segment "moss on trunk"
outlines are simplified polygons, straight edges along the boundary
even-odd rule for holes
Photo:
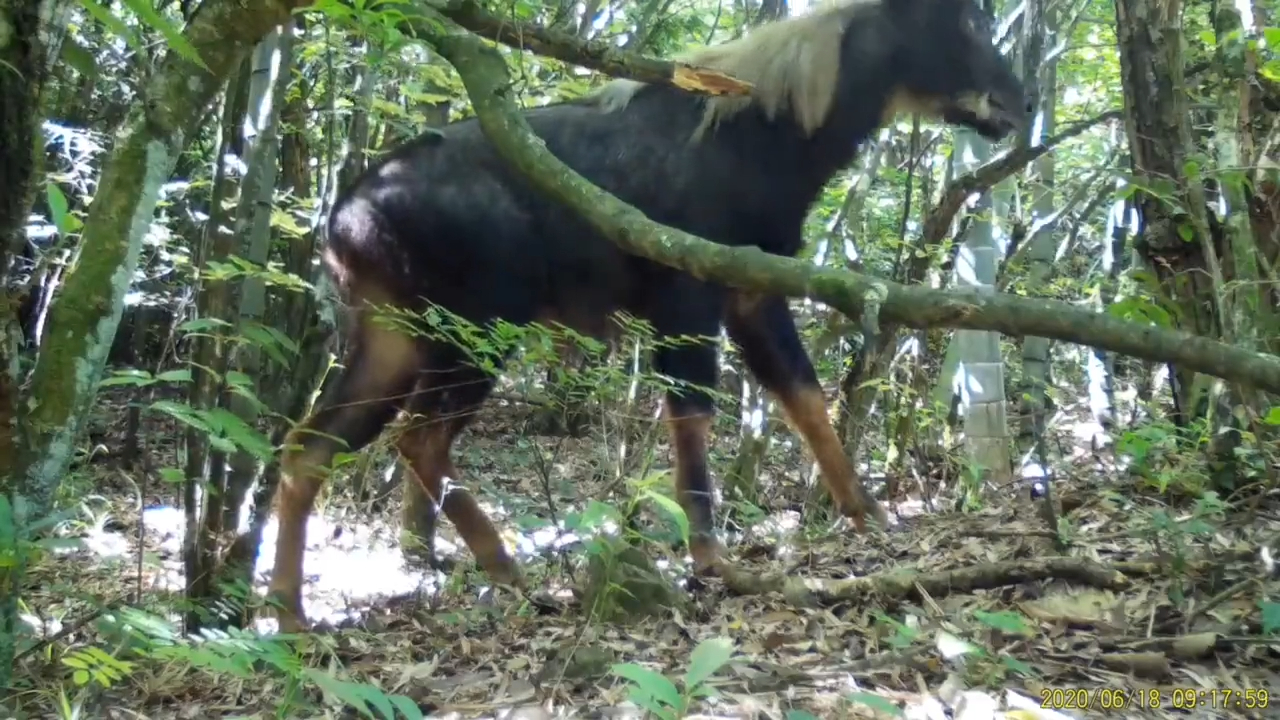
[[[106,164],[84,229],[79,260],[68,272],[62,290],[49,315],[45,344],[32,376],[28,398],[23,407],[19,483],[39,494],[37,506],[45,506],[70,460],[86,407],[91,402],[123,311],[123,298],[132,281],[143,237],[150,227],[159,194],[187,140],[186,130],[197,125],[231,70],[261,37],[302,3],[298,0],[267,0],[246,6],[233,0],[203,3],[186,29],[185,37],[200,56],[200,65],[172,50],[144,89],[144,96],[130,116]]]

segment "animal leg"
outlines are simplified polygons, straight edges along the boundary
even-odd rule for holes
[[[469,424],[492,390],[496,379],[483,370],[466,365],[461,353],[445,343],[433,343],[409,409],[413,416],[398,443],[398,448],[427,498],[449,518],[480,565],[494,582],[519,587],[524,584],[520,571],[493,523],[470,492],[458,484],[459,474],[451,459],[451,448],[455,439]]]
[[[659,344],[653,356],[655,370],[678,382],[665,394],[664,413],[675,457],[675,484],[677,499],[688,517],[690,528],[689,548],[696,574],[711,575],[719,571],[724,551],[714,532],[715,517],[713,488],[708,469],[708,440],[715,409],[710,390],[718,386],[718,339],[725,293],[722,289],[687,276],[676,276],[669,286],[655,290],[646,315],[653,325]]]
[[[792,316],[783,298],[735,294],[726,311],[726,331],[741,350],[747,367],[784,408],[789,422],[802,436],[817,460],[823,480],[840,511],[852,520],[860,533],[865,531],[865,517],[869,515],[882,528],[887,527],[887,515],[881,506],[859,481],[827,414],[824,396],[815,371],[801,341]]]
[[[287,437],[282,459],[282,475],[276,494],[279,527],[270,595],[282,605],[277,618],[282,632],[302,632],[306,625],[301,592],[307,521],[334,454],[341,451],[357,452],[379,435],[413,386],[418,356],[413,339],[399,332],[379,326],[362,314],[357,316],[346,366],[331,391],[313,414],[293,429]]]
[[[711,395],[703,388],[715,386],[718,373],[716,348],[707,342],[673,347],[660,347],[655,354],[655,366],[659,372],[697,387],[680,386],[668,390],[664,404],[664,418],[668,426],[675,458],[675,483],[677,498],[689,519],[690,529],[689,550],[694,562],[695,572],[709,574],[717,569],[722,559],[722,548],[714,532],[714,499],[712,483],[708,471],[708,440],[714,413],[714,404]]]

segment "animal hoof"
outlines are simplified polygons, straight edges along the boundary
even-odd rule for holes
[[[291,593],[274,590],[268,592],[268,601],[273,604],[273,609],[281,634],[287,634],[306,633],[308,624],[300,601],[291,601],[286,599]]]
[[[307,632],[307,624],[305,619],[295,618],[281,613],[277,618],[280,634],[302,634]]]
[[[519,591],[527,590],[527,583],[518,565],[513,561],[495,563],[493,569],[485,572],[494,584],[504,586]]]
[[[694,574],[703,577],[715,577],[719,575],[719,567],[724,562],[722,549],[718,541],[713,538],[695,538],[691,541],[689,550],[693,560]]]

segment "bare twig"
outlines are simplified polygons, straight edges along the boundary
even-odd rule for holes
[[[1039,145],[1012,149],[969,173],[954,180],[946,189],[942,197],[929,213],[925,221],[922,233],[926,246],[936,244],[941,241],[952,221],[970,195],[976,192],[984,192],[1066,141],[1104,122],[1121,118],[1121,110],[1112,110],[1067,126],[1064,130]]]

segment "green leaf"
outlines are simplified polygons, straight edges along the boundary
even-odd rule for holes
[[[388,697],[377,688],[369,685],[362,685],[361,689],[361,693],[364,699],[387,720],[395,720],[395,710]]]
[[[1280,80],[1280,58],[1276,58],[1268,61],[1259,69],[1261,75],[1268,80],[1275,82]]]
[[[403,716],[409,720],[423,720],[424,716],[418,705],[409,698],[403,695],[393,695],[389,697],[393,704],[400,712]]]
[[[668,512],[676,523],[680,531],[682,538],[687,545],[690,537],[690,527],[688,518],[682,507],[674,500],[651,489],[646,489],[641,496],[648,498]]]
[[[251,388],[255,385],[253,378],[243,372],[236,370],[229,370],[226,375],[225,379],[228,384],[234,386],[241,386]]]
[[[1264,634],[1269,635],[1274,635],[1280,628],[1280,603],[1260,600],[1258,604],[1261,612],[1261,629]]]
[[[97,77],[97,65],[95,56],[86,49],[72,37],[65,35],[62,39],[61,59],[84,77],[91,79]]]
[[[848,701],[865,705],[872,708],[877,711],[893,716],[901,717],[905,714],[898,706],[889,700],[881,696],[875,694],[863,692],[855,692],[845,697]]]
[[[206,71],[212,72],[200,57],[198,52],[177,27],[158,13],[150,0],[123,0],[123,4],[130,8],[139,19],[159,32],[165,39],[170,48],[180,55]]]
[[[33,536],[62,523],[74,517],[79,513],[74,509],[67,509],[52,513],[42,518],[31,521],[25,521],[24,530],[28,536]]]
[[[1029,678],[1039,677],[1040,673],[1036,668],[1016,658],[1006,655],[1002,655],[1001,660],[1004,665],[1020,675]]]
[[[117,385],[131,385],[141,387],[151,384],[155,381],[151,374],[144,370],[130,369],[116,371],[112,377],[105,378],[99,382],[99,387],[107,387]]]
[[[734,647],[731,640],[721,637],[705,639],[694,649],[690,656],[689,665],[684,680],[686,691],[696,687],[709,678],[728,662],[733,655]]]
[[[78,231],[82,226],[77,218],[69,214],[69,205],[65,196],[55,182],[50,180],[46,182],[46,194],[53,222],[61,234],[66,235]]]
[[[243,326],[240,331],[242,336],[259,347],[274,360],[283,366],[288,367],[289,361],[280,350],[282,346],[291,351],[296,353],[296,347],[289,338],[284,338],[278,331],[258,323],[250,323]]]
[[[1116,317],[1134,322],[1149,322],[1167,328],[1172,326],[1172,318],[1166,310],[1148,299],[1137,295],[1131,295],[1108,306],[1106,312]]]
[[[1265,423],[1273,425],[1280,425],[1280,406],[1275,406],[1270,409],[1264,419]]]
[[[177,330],[180,332],[190,333],[195,332],[205,332],[217,328],[224,328],[232,326],[229,322],[218,318],[199,318],[186,321],[178,326]]]
[[[1034,634],[1025,617],[1018,613],[1010,611],[988,612],[980,610],[974,610],[974,617],[980,622],[998,630],[1011,634],[1018,634],[1029,636]]]
[[[246,386],[239,384],[230,384],[230,391],[234,394],[250,402],[256,412],[263,412],[268,410],[267,406],[259,399],[251,386]]]
[[[264,434],[248,424],[241,418],[232,412],[224,408],[215,408],[206,412],[205,416],[212,428],[219,430],[231,441],[237,446],[251,453],[268,462],[272,459],[274,452],[269,440]]]
[[[78,538],[47,538],[39,542],[40,547],[47,550],[71,550],[83,547],[84,543],[82,539]]]
[[[591,532],[605,523],[611,521],[620,524],[620,516],[617,510],[612,506],[594,499],[592,499],[577,518],[571,529],[577,532]]]
[[[91,15],[104,25],[108,30],[124,39],[130,48],[140,53],[144,50],[141,42],[134,31],[130,28],[110,10],[95,0],[81,0],[82,7]]]
[[[611,670],[614,674],[630,681],[643,697],[655,699],[670,707],[675,708],[681,706],[681,696],[675,685],[667,678],[661,674],[633,663],[621,663],[612,665]]]
[[[155,377],[155,381],[168,382],[189,382],[193,379],[189,368],[178,369],[167,371]]]
[[[152,403],[151,408],[169,415],[186,424],[206,432],[211,430],[210,426],[200,412],[187,405],[165,400]]]

